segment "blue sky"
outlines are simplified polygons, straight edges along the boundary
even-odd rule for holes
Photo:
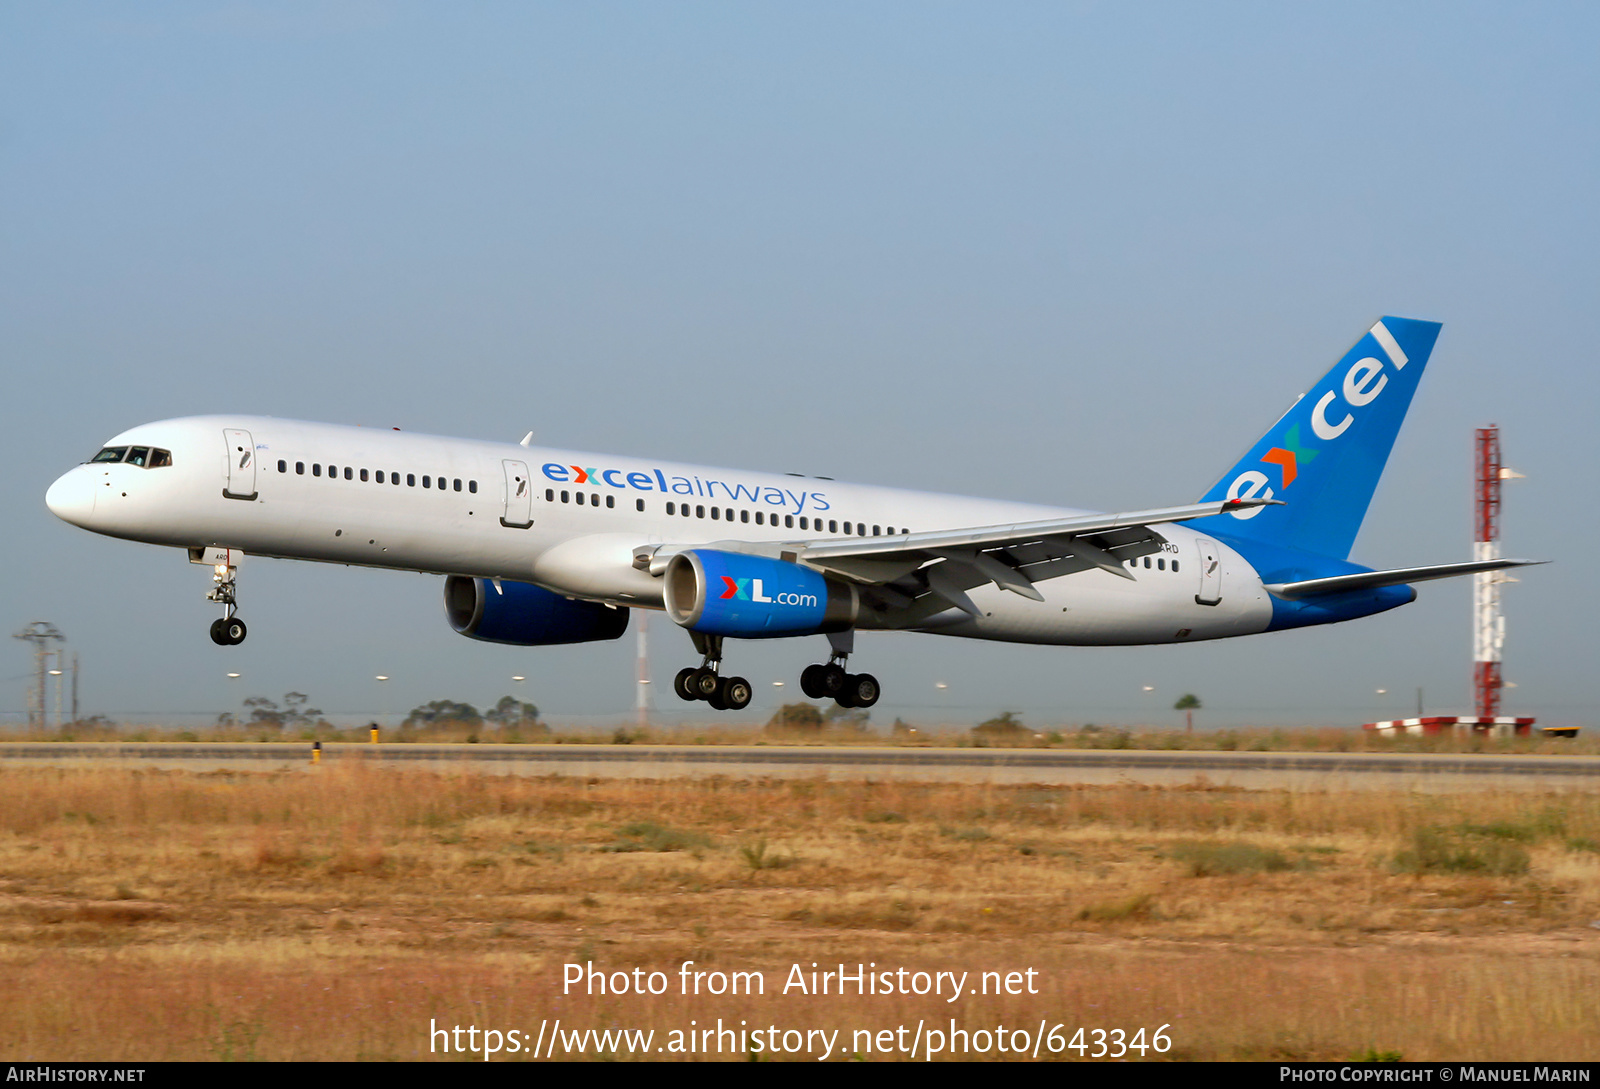
[[[51,479],[132,423],[203,412],[261,413],[556,445],[1105,509],[1169,505],[1195,499],[1382,313],[1438,319],[1445,329],[1352,558],[1385,567],[1468,558],[1472,428],[1499,422],[1508,463],[1528,475],[1507,489],[1505,551],[1554,561],[1506,590],[1508,709],[1594,725],[1595,368],[1600,13],[1590,6],[957,4],[194,4],[10,5],[0,10],[0,372],[5,378],[3,584],[7,631],[49,618],[82,655],[85,710],[134,717],[237,710],[244,696],[304,691],[326,711],[365,715],[447,697],[487,704],[514,688],[554,716],[597,722],[631,707],[634,643],[527,650],[480,646],[449,632],[438,578],[268,561],[247,563],[240,586],[250,641],[227,651],[206,639],[208,573],[176,553],[98,538],[54,520],[41,501]],[[1032,722],[1174,722],[1177,695],[1198,692],[1205,723],[1352,723],[1409,712],[1421,686],[1433,711],[1468,711],[1470,586],[1427,584],[1414,605],[1364,622],[1200,646],[1102,649],[1015,647],[910,635],[863,637],[858,659],[887,689],[873,720],[972,721],[1008,707]],[[823,647],[819,639],[740,646],[730,667],[758,682],[750,720],[766,716]],[[657,693],[691,656],[688,639],[658,616],[650,628]],[[24,707],[28,648],[16,641],[0,674],[0,712]]]

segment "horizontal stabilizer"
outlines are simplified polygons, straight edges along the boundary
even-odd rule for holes
[[[1296,600],[1315,596],[1378,588],[1549,562],[1523,559],[1500,558],[1495,559],[1380,571],[1372,571],[1285,583],[1267,584],[1264,589],[1281,598]]]

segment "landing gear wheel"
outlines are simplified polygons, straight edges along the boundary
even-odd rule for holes
[[[826,694],[822,687],[822,676],[825,670],[825,666],[818,664],[806,666],[802,673],[800,679],[800,685],[804,694],[808,697],[814,699],[824,698]]]
[[[224,646],[229,645],[228,639],[225,628],[226,621],[219,619],[214,621],[210,627],[210,637],[214,643],[220,646]]]
[[[726,710],[729,708],[723,698],[723,694],[726,686],[726,680],[720,678],[716,688],[710,696],[706,697],[706,700],[714,710]]]
[[[698,671],[695,667],[686,667],[678,672],[674,681],[674,690],[681,699],[687,701],[693,701],[700,698],[698,694],[691,686],[691,680]]]
[[[831,697],[838,698],[845,687],[848,675],[842,667],[834,663],[821,667],[822,671],[818,677],[819,697]]]
[[[247,634],[247,627],[243,621],[235,617],[222,621],[222,631],[227,645],[237,645],[243,642]]]
[[[753,694],[750,684],[747,679],[741,677],[725,678],[718,687],[717,697],[721,705],[718,709],[741,710],[749,705]]]
[[[869,708],[877,702],[881,694],[881,689],[877,680],[872,674],[848,675],[844,690],[841,694],[840,702],[847,693],[851,702],[847,706],[862,708]]]
[[[688,682],[687,687],[696,694],[697,698],[710,700],[718,690],[720,679],[714,670],[703,667],[694,671],[694,675]]]

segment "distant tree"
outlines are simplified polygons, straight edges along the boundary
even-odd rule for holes
[[[867,709],[849,708],[835,703],[822,712],[822,718],[826,726],[857,732],[865,732],[871,714]]]
[[[1017,713],[1006,711],[995,717],[985,721],[974,727],[972,732],[976,737],[986,740],[1015,740],[1028,732]]]
[[[264,697],[250,697],[243,700],[243,706],[250,711],[249,722],[255,725],[281,730],[284,725],[284,715],[276,702]]]
[[[1192,734],[1193,726],[1193,711],[1202,708],[1201,700],[1192,693],[1181,696],[1174,705],[1174,709],[1184,711],[1186,716],[1186,731]]]
[[[820,732],[823,726],[823,717],[816,705],[805,702],[783,705],[767,724],[768,729],[781,731]]]
[[[454,723],[469,726],[476,726],[482,723],[482,716],[474,707],[466,703],[449,700],[437,700],[413,709],[401,725],[406,728],[411,728]]]
[[[483,714],[483,718],[490,723],[503,727],[516,728],[526,728],[537,724],[539,715],[537,707],[530,703],[520,701],[508,695],[501,698],[493,708]]]
[[[283,722],[285,726],[310,726],[322,717],[323,713],[319,709],[307,707],[309,698],[306,694],[298,692],[288,692],[284,697]]]

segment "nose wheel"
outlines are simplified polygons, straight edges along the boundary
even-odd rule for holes
[[[697,649],[703,654],[701,667],[688,667],[679,671],[674,680],[674,690],[680,698],[686,701],[704,700],[717,710],[741,710],[751,702],[753,691],[748,680],[741,677],[723,677],[719,675],[722,637],[690,632]]]
[[[244,622],[236,616],[237,607],[236,596],[236,566],[218,565],[214,569],[214,587],[207,595],[207,600],[224,605],[224,617],[213,622],[210,628],[210,636],[213,642],[221,646],[237,645],[245,640],[248,629]]]

